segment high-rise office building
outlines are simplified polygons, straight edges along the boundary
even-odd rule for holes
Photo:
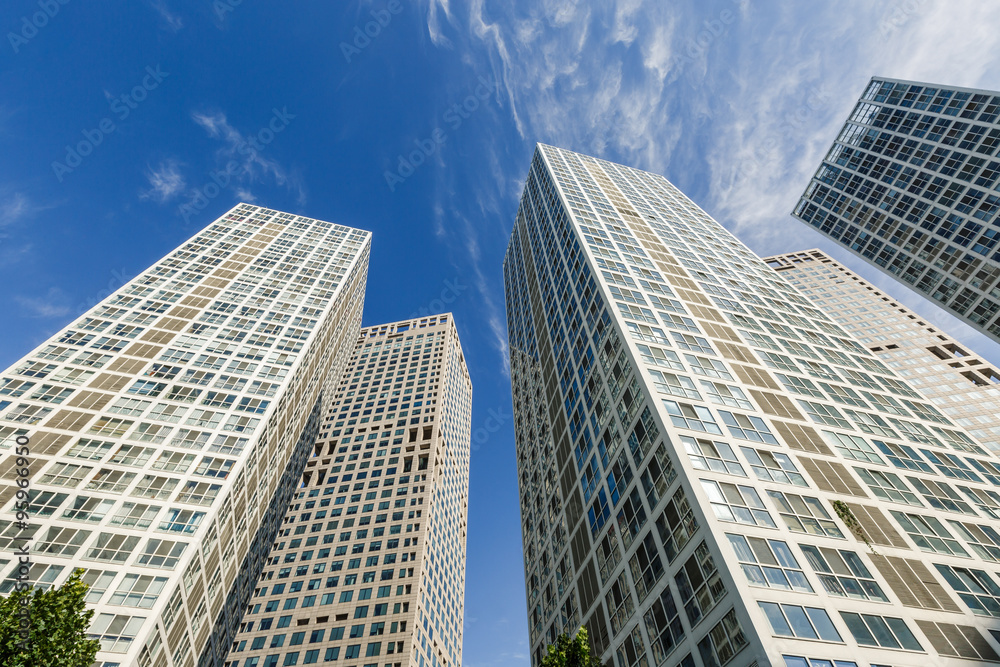
[[[880,78],[873,77],[792,214],[846,247],[852,252],[1000,342],[1000,231],[997,227],[1000,193],[997,187],[1000,174],[1000,93]]]
[[[217,664],[227,651],[321,424],[321,410],[354,347],[360,328],[370,246],[370,233],[241,203],[0,374],[0,542],[3,594],[12,590],[19,566],[13,549],[26,543],[30,549],[30,581],[40,586],[60,585],[76,567],[85,568],[89,607],[96,612],[89,633],[101,643],[97,666],[181,667]],[[25,529],[13,520],[19,470],[14,444],[28,439],[30,513]]]
[[[1000,451],[1000,374],[992,363],[894,300],[822,252],[816,249],[764,258],[765,262],[778,271],[807,297],[813,306],[821,309],[926,397],[946,415],[965,428],[980,442],[995,451]],[[874,407],[888,414],[907,414],[904,406],[882,407],[868,391],[861,391]]]
[[[326,409],[322,428],[275,540],[228,656],[225,667],[269,667],[312,664],[461,667],[462,661],[466,535],[472,386],[452,316],[440,315],[364,328]]]
[[[551,147],[538,146],[529,172],[504,264],[531,655],[535,666],[558,635],[585,626],[601,659],[618,667],[701,666],[865,667],[962,664],[1000,660],[1000,583],[996,565],[1000,560],[1000,461],[662,177]]]

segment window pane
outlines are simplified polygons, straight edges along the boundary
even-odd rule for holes
[[[846,612],[840,612],[842,618],[858,644],[862,646],[878,646],[878,645],[871,633],[858,614]]]
[[[784,636],[794,636],[778,605],[774,603],[764,602],[758,602],[767,617],[772,627],[773,632],[777,635]]]
[[[729,540],[737,555],[738,560],[746,562],[755,562],[756,560],[747,543],[746,539],[742,536],[729,534],[728,536]]]
[[[782,607],[796,637],[814,639],[818,637],[802,607],[790,605],[783,605]]]
[[[772,540],[771,539],[770,544],[774,553],[781,565],[785,567],[798,568],[799,566],[787,545],[783,542]]]
[[[808,592],[812,592],[812,588],[805,576],[801,571],[793,570],[788,570],[786,573],[793,589]]]
[[[779,588],[787,590],[791,588],[783,571],[778,568],[768,567],[764,569],[764,573],[767,580],[771,587]]]
[[[841,637],[825,610],[817,608],[806,608],[808,615],[816,629],[822,639],[830,641],[842,641]]]
[[[900,646],[890,631],[884,620],[880,617],[871,615],[863,615],[864,619],[880,646],[890,648],[899,648]]]
[[[899,641],[902,645],[904,649],[913,650],[923,650],[920,644],[901,618],[885,618],[886,621]]]
[[[764,586],[768,585],[763,573],[760,567],[756,565],[742,564],[743,570],[748,580],[751,585]]]

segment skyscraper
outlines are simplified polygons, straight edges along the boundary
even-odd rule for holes
[[[792,214],[909,287],[942,306],[994,339],[1000,342],[1000,235],[996,215],[1000,205],[997,182],[1000,171],[1000,93],[873,77]]]
[[[764,258],[765,262],[772,266],[809,298],[813,306],[820,308],[924,395],[946,415],[965,428],[979,441],[995,451],[1000,451],[1000,375],[995,366],[962,343],[923,321],[921,317],[895,301],[819,250],[809,250]],[[870,392],[862,391],[875,408],[887,414],[907,414],[903,405],[881,406]]]
[[[598,654],[618,667],[751,665],[866,667],[873,665],[969,664],[966,660],[997,661],[999,592],[1000,530],[994,486],[1000,482],[1000,462],[661,176],[547,146],[538,146],[529,172],[504,264],[530,641],[533,665],[539,665],[547,644],[585,624]],[[857,393],[869,389],[881,405],[905,404],[907,414],[886,414]]]
[[[30,581],[42,586],[62,584],[76,566],[86,568],[90,606],[96,613],[89,634],[102,642],[96,665],[185,666],[214,664],[224,656],[319,429],[322,409],[354,346],[360,327],[370,245],[370,233],[241,203],[0,374],[0,506],[0,562],[3,594],[12,589],[19,565],[11,553],[24,543],[31,549]],[[30,515],[25,529],[13,522],[17,468],[13,445],[18,438],[29,440]]]
[[[452,316],[440,315],[364,328],[324,413],[324,423],[249,603],[225,667],[265,667],[319,663],[461,667],[472,386]]]

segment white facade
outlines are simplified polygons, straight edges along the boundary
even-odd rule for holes
[[[370,233],[241,203],[0,374],[0,504],[4,509],[0,527],[3,576],[15,575],[8,555],[24,541],[32,547],[30,580],[44,586],[61,584],[76,567],[85,568],[94,618],[90,636],[102,641],[97,665],[186,666],[215,663],[223,658],[320,424],[320,408],[353,348],[360,326],[370,246]],[[29,437],[31,513],[26,531],[11,522],[16,499],[14,441],[19,436]],[[7,577],[2,587],[7,593],[15,582]]]
[[[532,162],[504,265],[532,663],[539,665],[547,644],[584,624],[601,659],[618,667],[749,665],[844,667],[942,665],[998,662],[1000,532],[992,505],[1000,479],[1000,461],[662,177],[540,144]]]
[[[780,272],[816,306],[820,308],[928,398],[930,402],[992,450],[1000,452],[1000,371],[975,351],[922,320],[923,319],[817,249],[764,258],[766,262]]]
[[[462,652],[472,385],[452,315],[445,314],[364,328],[324,411],[324,421],[233,642],[224,667],[268,667],[311,664],[368,665],[391,667],[461,666]]]

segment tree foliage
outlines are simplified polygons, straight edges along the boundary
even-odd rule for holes
[[[542,661],[542,667],[601,667],[601,661],[596,657],[592,657],[590,653],[590,645],[586,628],[581,627],[573,639],[564,633],[559,636],[556,643],[548,646],[547,652]]]
[[[81,579],[83,570],[78,568],[62,586],[43,590],[27,587],[23,590],[16,590],[6,597],[0,597],[0,665],[10,667],[91,667],[100,646],[99,641],[88,639],[87,634],[94,612],[86,608],[85,597],[89,587]],[[27,624],[27,637],[21,634],[22,618]],[[22,600],[27,600],[27,617],[22,612]]]

